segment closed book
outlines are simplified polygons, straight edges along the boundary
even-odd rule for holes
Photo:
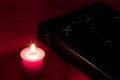
[[[120,41],[119,37],[120,32],[119,28],[120,24],[120,13],[116,10],[115,10],[110,6],[104,3],[98,2],[93,4],[92,4],[84,8],[79,9],[56,17],[48,20],[39,24],[38,27],[37,34],[37,38],[48,46],[59,55],[64,59],[73,65],[77,68],[85,73],[94,80],[120,80],[119,76],[120,76],[119,64],[120,58],[119,59],[120,47]]]

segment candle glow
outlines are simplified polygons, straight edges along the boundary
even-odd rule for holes
[[[31,53],[35,53],[36,49],[35,44],[32,44],[31,47],[30,51],[31,49]]]
[[[23,59],[27,61],[38,61],[44,57],[45,55],[45,53],[42,49],[38,48],[35,47],[35,44],[32,44],[31,47],[26,48],[20,53],[22,54],[20,54]]]
[[[42,51],[42,49],[35,46],[35,44],[30,45],[32,46],[26,48],[21,51],[20,55],[22,59],[24,70],[25,68],[27,72],[30,73],[35,73],[39,71],[40,70],[41,70],[43,64],[43,60],[45,56],[45,53],[43,49]]]

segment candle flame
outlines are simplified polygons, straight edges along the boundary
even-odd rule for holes
[[[31,53],[35,53],[36,49],[35,44],[32,44],[31,47],[30,51],[31,49]]]
[[[21,58],[26,61],[31,62],[36,62],[43,61],[42,59],[45,57],[45,53],[43,49],[39,48],[36,46],[34,45],[36,44],[31,44],[30,47],[28,47],[22,50],[20,54]],[[37,63],[35,63],[35,64],[36,64]]]

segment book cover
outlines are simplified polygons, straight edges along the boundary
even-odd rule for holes
[[[119,37],[120,31],[119,32],[120,20],[120,13],[104,3],[99,2],[94,4],[93,4],[81,9],[70,12],[41,23],[38,25],[37,38],[41,41],[47,45],[59,55],[67,61],[72,64],[76,67],[84,72],[94,80],[111,80],[111,79],[115,80],[119,80],[120,73],[119,68],[120,67],[119,64],[120,58],[119,60],[120,41]]]

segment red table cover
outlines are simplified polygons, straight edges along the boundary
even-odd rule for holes
[[[98,1],[103,1],[107,4],[108,4],[117,10],[120,10],[120,2],[119,2],[116,0],[1,0],[0,3],[0,80],[26,80],[24,76],[23,76],[21,72],[22,68],[21,60],[19,54],[22,49],[29,46],[33,42],[37,44],[37,46],[41,47],[42,48],[46,51],[46,55],[44,63],[44,75],[41,76],[43,77],[33,79],[36,80],[92,80],[87,75],[82,72],[78,70],[70,64],[65,61],[50,49],[42,43],[36,39],[36,35],[37,27],[38,23],[39,23],[46,20],[63,14],[77,9],[82,8],[90,4],[94,3]]]

